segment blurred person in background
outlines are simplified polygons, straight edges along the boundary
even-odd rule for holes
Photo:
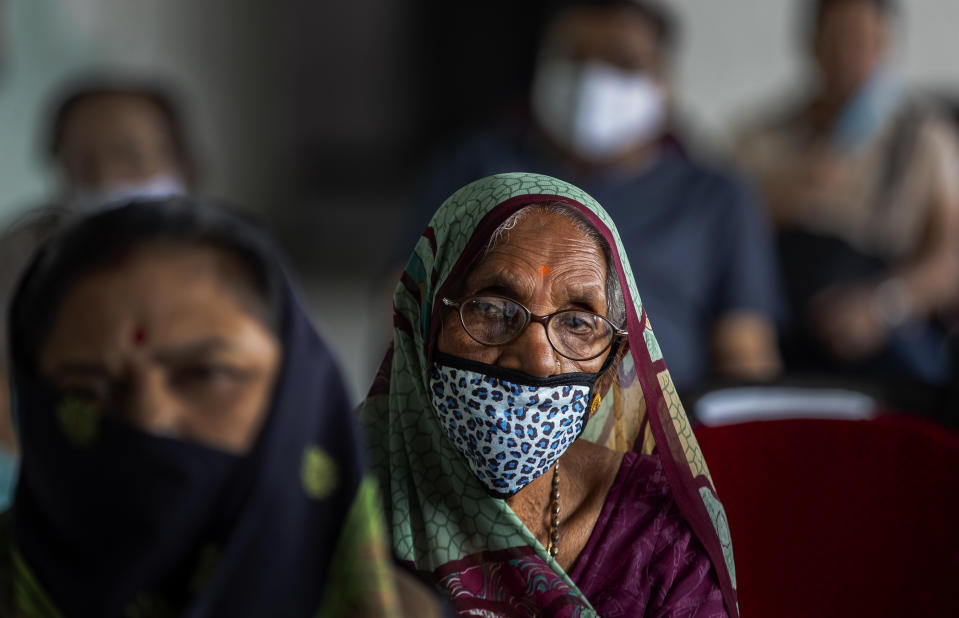
[[[114,207],[67,225],[35,258],[10,308],[11,370],[23,456],[22,473],[11,514],[0,517],[2,614],[41,616],[400,616],[409,600],[408,616],[434,616],[436,602],[410,578],[394,571],[374,480],[365,474],[363,450],[339,370],[294,290],[274,242],[253,221],[219,207],[183,197]]]
[[[897,12],[893,0],[816,0],[803,3],[808,13],[808,47],[816,77],[813,95],[745,132],[738,146],[738,158],[760,189],[779,232],[781,263],[795,322],[788,336],[787,355],[791,367],[902,375],[931,382],[947,381],[951,369],[944,328],[933,319],[937,313],[955,307],[959,285],[959,150],[953,125],[930,102],[908,92],[889,65]]]
[[[530,95],[530,116],[480,132],[438,155],[411,222],[417,236],[428,221],[431,209],[468,180],[510,170],[539,172],[575,182],[601,201],[616,222],[635,272],[642,299],[656,320],[658,340],[671,361],[671,372],[680,390],[690,388],[711,377],[759,380],[775,377],[780,367],[774,321],[781,306],[772,245],[763,213],[737,179],[690,159],[669,135],[672,130],[670,62],[676,43],[676,25],[670,13],[658,4],[636,0],[569,0],[556,3],[546,21]]]
[[[72,90],[59,104],[52,119],[47,152],[58,171],[61,185],[61,205],[74,210],[83,210],[136,197],[161,197],[186,194],[193,184],[195,169],[185,133],[181,113],[171,94],[159,87],[145,83],[93,82]]]
[[[139,197],[156,198],[187,193],[193,187],[194,167],[179,109],[165,90],[145,82],[97,79],[69,87],[57,103],[46,134],[46,152],[58,176],[58,194],[50,205],[29,210],[13,222],[0,236],[0,310],[5,317],[16,282],[38,246],[74,217],[113,203]],[[0,337],[0,498],[0,509],[7,507],[16,473],[16,447],[6,393],[8,386],[6,372],[7,352],[4,332]]]

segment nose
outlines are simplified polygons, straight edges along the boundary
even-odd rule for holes
[[[129,389],[122,414],[126,420],[141,430],[154,435],[168,437],[178,437],[181,432],[181,420],[183,416],[180,403],[170,389],[162,372],[155,370],[145,370],[131,378]]]
[[[504,346],[497,364],[505,368],[521,371],[529,375],[537,377],[546,377],[560,373],[557,361],[558,355],[548,340],[545,324],[530,322],[519,336],[515,340]]]

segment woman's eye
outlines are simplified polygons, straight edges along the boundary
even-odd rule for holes
[[[574,314],[566,314],[561,317],[561,323],[564,329],[572,333],[579,334],[590,334],[596,330],[595,325],[596,319],[590,316]]]
[[[471,313],[478,318],[485,320],[498,320],[502,318],[504,314],[504,307],[500,304],[491,302],[477,301],[471,304]]]
[[[173,379],[175,383],[187,386],[201,386],[218,384],[230,382],[238,380],[242,377],[242,373],[232,366],[213,364],[200,364],[182,368],[174,372]]]
[[[496,308],[491,304],[487,303],[477,304],[476,309],[480,314],[487,316],[496,313]]]

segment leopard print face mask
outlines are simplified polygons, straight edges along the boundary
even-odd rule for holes
[[[589,417],[593,388],[601,373],[567,373],[540,379],[519,372],[436,353],[430,374],[429,384],[434,411],[452,443],[465,457],[473,473],[493,497],[509,498],[548,470],[581,434]]]

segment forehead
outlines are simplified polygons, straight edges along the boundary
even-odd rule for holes
[[[531,294],[544,284],[555,292],[594,289],[603,294],[606,269],[606,258],[600,245],[576,223],[563,214],[534,210],[524,214],[512,228],[505,231],[467,276],[467,285],[474,287],[488,284],[498,286],[508,284]]]
[[[133,131],[152,130],[159,133],[164,133],[168,130],[166,117],[158,104],[146,97],[130,93],[105,93],[85,97],[71,105],[62,119],[62,138],[65,143],[70,138],[95,136],[106,129]]]
[[[657,52],[660,43],[659,36],[653,23],[637,10],[626,7],[572,7],[561,12],[550,22],[545,39],[547,46],[556,47],[572,47],[588,51],[615,48],[620,51],[628,50],[638,54]]]
[[[90,341],[112,337],[115,332],[129,330],[133,325],[148,327],[156,337],[174,337],[206,329],[223,334],[232,322],[251,315],[238,292],[239,262],[229,254],[213,247],[194,245],[154,244],[134,251],[106,267],[77,279],[66,292],[54,317],[50,340],[59,336]]]
[[[827,3],[821,10],[819,17],[820,27],[827,24],[831,25],[844,26],[855,24],[871,24],[880,22],[886,18],[886,12],[871,0],[840,0]]]

